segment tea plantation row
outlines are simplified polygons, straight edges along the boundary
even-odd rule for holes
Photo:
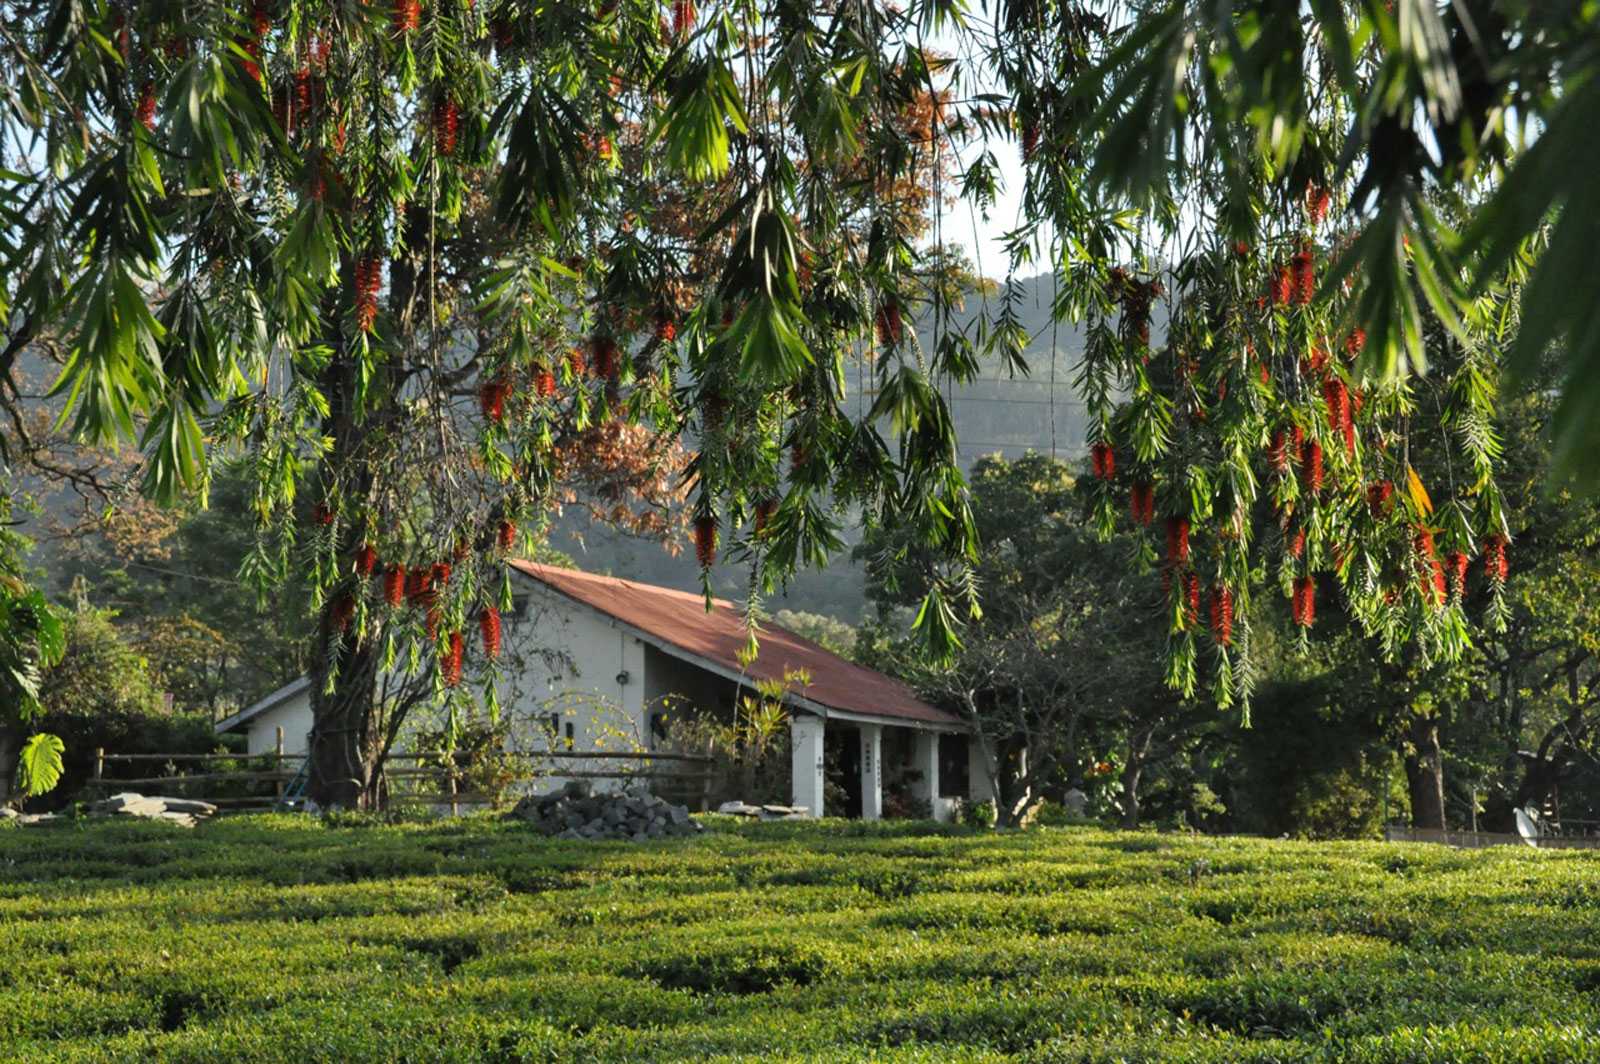
[[[844,823],[723,826],[697,839],[641,844],[545,841],[523,826],[486,820],[384,827],[266,816],[215,821],[190,832],[160,824],[108,822],[0,830],[0,1059],[35,1061],[619,1061],[662,1060],[1554,1062],[1600,1060],[1600,855],[1154,836],[1065,829],[1006,835]]]

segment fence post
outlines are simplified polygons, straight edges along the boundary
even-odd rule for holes
[[[457,798],[458,791],[457,784],[457,768],[455,755],[453,751],[450,756],[449,767],[449,789],[451,813],[452,817],[459,816],[459,808]]]
[[[103,771],[105,751],[103,747],[97,747],[95,751],[95,760],[93,774],[93,778],[96,784],[100,783],[103,778]]]
[[[278,804],[281,804],[284,797],[285,785],[281,777],[284,752],[284,734],[283,729],[281,725],[275,727],[275,752],[273,770],[280,777],[275,780],[275,788]]]

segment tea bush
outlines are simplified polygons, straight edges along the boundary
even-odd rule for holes
[[[806,1060],[1422,1064],[1596,1061],[1600,1048],[1600,855],[1506,849],[1471,853],[1419,846],[1226,839],[1058,828],[1001,834],[915,823],[739,823],[714,816],[700,838],[639,844],[548,841],[522,825],[475,818],[447,822],[319,821],[273,815],[226,818],[186,831],[163,824],[87,821],[0,831],[0,1061],[473,1061]]]

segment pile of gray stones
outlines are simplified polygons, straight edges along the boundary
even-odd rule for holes
[[[130,792],[124,792],[90,804],[87,812],[92,816],[117,816],[166,821],[184,827],[192,827],[201,820],[216,815],[217,806],[203,801],[175,797],[145,796]],[[0,819],[14,819],[21,824],[38,824],[64,819],[62,815],[53,813],[33,814],[20,813],[0,806]]]
[[[686,807],[672,804],[641,789],[595,794],[587,781],[568,781],[561,790],[543,796],[529,796],[518,802],[507,817],[527,822],[544,835],[558,838],[591,840],[608,839],[640,841],[697,834],[705,829],[692,819]]]

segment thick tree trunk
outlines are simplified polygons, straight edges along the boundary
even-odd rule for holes
[[[378,805],[376,761],[382,738],[376,731],[375,702],[374,696],[379,649],[370,643],[353,643],[343,649],[336,660],[328,661],[326,640],[313,670],[313,725],[310,740],[308,794],[321,808],[372,809]],[[330,694],[324,693],[329,672],[335,671],[335,690]]]
[[[1405,769],[1408,783],[1413,827],[1441,830],[1445,829],[1444,777],[1437,719],[1418,717],[1411,722],[1408,737],[1410,745],[1405,758]]]
[[[1155,730],[1153,726],[1133,733],[1129,737],[1126,763],[1122,775],[1123,798],[1120,827],[1128,830],[1137,829],[1140,819],[1140,806],[1139,791],[1143,770],[1150,752]]]
[[[0,721],[0,807],[5,806],[12,795],[18,758],[21,746],[21,731],[10,722]]]

